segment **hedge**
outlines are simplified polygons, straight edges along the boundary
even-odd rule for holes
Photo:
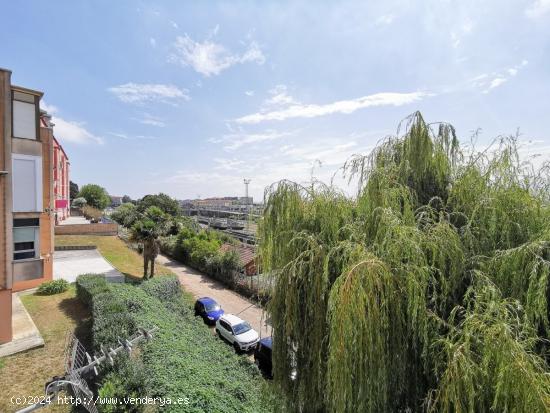
[[[102,291],[101,281],[86,278],[79,288],[99,292],[92,296],[94,346],[100,345],[99,340],[107,342],[125,334],[126,330],[139,327],[150,328],[154,326],[159,328],[152,341],[142,347],[139,360],[132,359],[131,363],[142,363],[147,373],[143,390],[147,396],[176,399],[180,397],[187,397],[190,403],[184,406],[168,405],[162,408],[162,412],[236,412],[258,412],[269,411],[261,397],[262,380],[257,367],[244,357],[237,355],[232,348],[217,338],[200,319],[195,317],[188,301],[184,299],[177,277],[156,277],[137,286],[126,284],[108,284],[108,292]],[[143,369],[124,365],[105,375],[99,393],[115,397],[136,391],[137,376],[141,377]]]
[[[109,287],[104,275],[100,274],[84,274],[78,276],[76,282],[76,289],[77,297],[85,304],[90,308],[92,308],[92,300],[95,295],[109,291]]]

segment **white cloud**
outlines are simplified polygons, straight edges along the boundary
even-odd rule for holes
[[[377,18],[375,24],[378,25],[387,25],[391,24],[394,20],[395,19],[395,15],[391,14],[385,14],[387,15],[383,15]]]
[[[477,77],[472,79],[472,83],[476,86],[484,89],[481,93],[487,94],[492,90],[502,85],[507,82],[512,78],[516,76],[523,67],[527,66],[528,62],[525,58],[521,63],[513,67],[503,70],[499,72],[495,72],[490,76],[486,74]]]
[[[155,140],[159,138],[153,136],[139,135],[132,135],[130,136],[124,133],[109,132],[109,134],[115,137],[125,140]]]
[[[452,30],[450,34],[453,48],[457,48],[461,43],[463,38],[471,33],[473,28],[473,23],[469,18],[465,18],[458,27]]]
[[[539,18],[550,12],[550,0],[535,0],[525,11],[526,16],[530,18],[535,19]]]
[[[174,21],[170,21],[171,26],[175,29],[179,29],[179,28],[178,24]]]
[[[156,39],[154,38],[150,38],[149,40],[150,44],[153,48],[156,47],[157,43],[156,44]]]
[[[295,132],[279,132],[270,129],[259,133],[249,133],[239,128],[239,130],[232,130],[231,133],[223,135],[221,138],[212,138],[208,140],[212,143],[224,143],[223,149],[229,151],[234,151],[246,145],[250,145],[262,142],[271,141],[292,135]]]
[[[40,105],[42,109],[49,113],[52,117],[51,121],[54,125],[53,130],[54,136],[63,143],[68,142],[78,144],[86,144],[93,143],[103,145],[103,139],[95,135],[85,128],[85,123],[83,122],[68,121],[56,115],[58,112],[58,108],[52,105],[48,105],[46,102],[42,101]]]
[[[147,113],[144,113],[142,117],[140,118],[134,118],[132,119],[136,120],[141,123],[147,125],[159,127],[165,127],[166,125],[163,119],[160,118]]]
[[[185,67],[190,66],[197,72],[207,77],[218,74],[232,66],[249,62],[253,62],[262,65],[265,61],[265,57],[257,42],[251,42],[245,52],[241,54],[232,53],[223,46],[208,39],[202,42],[196,42],[187,35],[185,36],[178,36],[174,45],[175,51],[169,58],[170,61],[178,63]]]
[[[501,77],[496,77],[491,81],[489,85],[489,89],[492,89],[497,87],[505,83],[508,79]]]
[[[113,93],[120,101],[127,103],[144,104],[142,103],[155,101],[162,102],[172,102],[180,100],[184,100],[186,101],[190,99],[187,89],[183,89],[173,85],[167,84],[145,84],[131,83],[132,82],[112,87],[107,90]]]
[[[248,90],[244,92],[246,96],[252,97],[253,95],[254,97],[255,92],[252,90]]]
[[[296,104],[299,103],[293,97],[289,95],[287,90],[287,86],[280,84],[267,92],[272,96],[264,101],[264,106],[284,106],[292,104]]]
[[[432,94],[424,92],[398,93],[386,92],[388,93],[378,93],[361,97],[356,99],[337,101],[329,104],[308,104],[294,103],[282,109],[278,109],[270,111],[262,110],[260,112],[244,116],[235,120],[237,123],[246,124],[255,124],[265,121],[276,120],[280,121],[292,118],[310,118],[324,116],[338,113],[343,114],[350,114],[360,109],[371,107],[384,106],[399,106],[415,102],[432,95]]]
[[[246,164],[243,160],[239,160],[234,158],[230,159],[222,158],[214,158],[214,161],[216,164],[213,169],[220,170],[233,171],[246,169]]]

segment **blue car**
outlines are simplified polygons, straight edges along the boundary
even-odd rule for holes
[[[254,359],[260,370],[262,370],[267,377],[272,379],[272,337],[266,337],[261,339],[258,345],[255,350],[254,355]]]
[[[197,300],[194,307],[195,309],[195,315],[200,315],[207,324],[213,324],[225,313],[221,307],[216,301],[209,297],[202,297]]]

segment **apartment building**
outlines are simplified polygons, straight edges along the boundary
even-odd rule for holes
[[[69,159],[63,148],[54,135],[53,140],[53,190],[55,213],[55,223],[57,224],[69,217],[70,213],[70,192],[69,169],[70,166]],[[41,121],[44,127],[52,128],[51,119],[47,114],[42,114]]]
[[[55,215],[52,160],[53,156],[53,131],[45,113],[41,120],[39,105],[43,93],[11,84],[11,71],[0,68],[0,343],[10,342],[12,338],[11,311],[12,293],[22,290],[35,287],[46,280],[52,279],[53,255],[54,246],[53,233]]]

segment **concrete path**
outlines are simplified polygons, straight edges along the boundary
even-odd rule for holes
[[[24,351],[44,345],[44,341],[32,319],[19,298],[19,293],[14,293],[12,296],[12,327],[13,337],[11,342],[0,345],[0,357],[6,356]]]
[[[180,282],[185,289],[197,298],[207,296],[212,298],[219,303],[226,313],[231,313],[249,322],[254,329],[263,337],[271,336],[271,326],[267,324],[265,318],[267,314],[262,314],[262,309],[237,293],[229,289],[221,283],[181,263],[163,255],[159,255],[157,261],[171,270],[178,275]]]
[[[78,275],[90,273],[101,274],[105,274],[106,279],[111,282],[124,282],[124,276],[117,270],[95,249],[91,250],[81,250],[55,251],[54,256],[53,271],[54,279],[64,279],[70,282],[75,282]]]
[[[68,219],[59,222],[59,225],[65,225],[84,224],[89,224],[91,223],[82,216],[70,216],[66,218]]]

